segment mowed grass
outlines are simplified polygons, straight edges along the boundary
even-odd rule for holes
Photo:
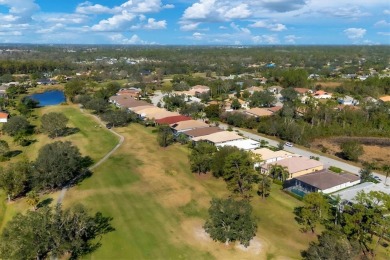
[[[69,190],[63,204],[67,207],[76,203],[82,203],[93,211],[101,211],[104,215],[113,217],[112,223],[116,230],[104,236],[102,240],[102,247],[86,258],[91,259],[251,259],[299,259],[301,250],[305,249],[315,236],[306,234],[302,234],[294,220],[293,208],[302,203],[279,190],[279,186],[274,186],[271,197],[266,200],[255,197],[252,202],[255,216],[258,222],[257,247],[245,250],[239,249],[233,245],[228,246],[212,241],[204,232],[202,226],[207,216],[207,211],[211,197],[225,197],[229,195],[224,182],[207,175],[198,176],[189,171],[188,148],[176,144],[167,148],[157,146],[156,137],[151,128],[147,128],[133,123],[130,127],[115,129],[125,137],[125,141],[121,148],[101,166],[95,169],[93,175],[78,186]]]
[[[69,141],[79,148],[83,156],[90,156],[95,162],[102,158],[107,153],[118,143],[118,138],[103,127],[100,127],[93,117],[87,113],[82,113],[77,106],[58,105],[40,108],[35,111],[36,118],[31,120],[33,124],[39,128],[40,120],[39,120],[42,115],[49,112],[60,112],[65,114],[69,119],[68,127],[77,128],[79,131],[69,136],[52,139],[44,134],[38,134],[31,137],[31,138],[37,140],[29,146],[25,147],[22,147],[15,144],[9,136],[2,136],[10,145],[12,150],[20,150],[22,153],[14,157],[10,161],[2,162],[0,164],[1,167],[6,167],[8,163],[13,163],[22,160],[27,160],[32,161],[36,159],[39,149],[46,144],[56,141]],[[0,190],[0,231],[4,226],[4,224],[14,216],[17,212],[23,212],[28,209],[25,199],[20,199],[8,204],[6,201],[6,194]],[[41,200],[51,197],[55,201],[58,195],[58,192],[43,196]]]

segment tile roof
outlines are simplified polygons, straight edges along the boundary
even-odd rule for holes
[[[120,96],[114,96],[110,97],[110,101],[112,102],[116,102],[120,107],[125,108],[131,108],[135,107],[142,106],[150,105],[150,103],[141,100],[137,100],[131,97],[124,95]]]
[[[350,174],[344,173],[346,174],[336,174],[326,169],[324,170],[319,171],[312,173],[311,173],[297,177],[294,178],[296,179],[317,188],[321,190],[325,190],[342,184],[350,182],[354,182],[360,180],[360,177],[356,175]]]
[[[239,149],[248,150],[252,150],[258,147],[259,147],[259,142],[256,141],[251,139],[237,139],[239,140],[235,140],[226,142],[219,144],[217,144],[218,147],[231,146],[236,147]]]
[[[390,96],[383,96],[378,99],[382,100],[384,102],[390,102]]]
[[[234,132],[226,131],[221,131],[223,132],[219,132],[203,136],[196,137],[191,140],[196,141],[200,141],[202,140],[209,141],[215,144],[220,143],[236,140],[245,138],[241,136]]]
[[[178,116],[172,116],[166,117],[156,120],[156,123],[161,124],[172,124],[183,121],[191,120],[193,118],[181,115],[176,115]]]
[[[183,121],[172,124],[170,126],[177,131],[189,130],[197,128],[209,127],[209,125],[203,122],[195,120],[185,120],[187,121]]]
[[[303,88],[294,88],[294,90],[300,94],[304,94],[309,92],[310,90],[311,89]]]
[[[4,112],[0,112],[0,118],[8,118],[9,116],[9,114]]]
[[[191,137],[196,137],[203,136],[219,132],[220,132],[224,131],[218,127],[206,127],[204,128],[200,128],[187,131],[184,131],[183,133]]]
[[[283,150],[275,151],[273,151],[267,148],[262,148],[258,149],[251,151],[256,154],[261,155],[261,159],[265,161],[274,158],[279,158],[277,157],[284,158],[285,158],[293,156],[294,154]]]
[[[280,165],[284,167],[287,167],[290,174],[294,174],[294,173],[314,168],[322,166],[323,168],[324,164],[316,160],[310,159],[306,157],[290,157],[292,158],[287,158],[279,161],[267,164],[265,164],[263,168],[267,169],[276,164]]]
[[[266,108],[260,108],[256,107],[245,111],[245,113],[249,114],[250,115],[258,117],[266,116],[270,116],[274,113],[271,111],[270,111]]]

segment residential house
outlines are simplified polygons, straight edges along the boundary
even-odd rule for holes
[[[378,192],[382,192],[388,194],[390,194],[390,186],[386,185],[382,182],[377,184],[370,182],[365,182],[355,186],[339,191],[334,194],[336,197],[338,194],[343,201],[347,201],[352,203],[356,202],[355,199],[356,195],[361,192],[369,193],[372,191]]]
[[[260,117],[272,116],[275,112],[279,111],[282,107],[280,106],[274,106],[276,107],[264,108],[259,108],[257,107],[249,109],[243,112],[249,115],[257,118]]]
[[[272,86],[268,88],[268,91],[272,92],[274,94],[278,94],[282,91],[280,90],[283,90],[283,87],[279,86]]]
[[[293,157],[298,155],[282,150],[277,151],[273,151],[267,148],[261,148],[252,151],[255,155],[259,155],[261,158],[262,162],[257,163],[259,164],[259,165],[271,163],[279,161],[284,159]]]
[[[4,112],[0,112],[0,123],[6,123],[8,122],[9,114]]]
[[[390,95],[386,96],[383,96],[378,99],[381,100],[383,102],[390,102]]]
[[[209,125],[201,121],[191,119],[191,120],[182,121],[174,123],[170,125],[172,129],[175,134],[186,131],[194,129],[201,128],[209,127]]]
[[[166,117],[156,120],[156,123],[160,125],[164,124],[168,124],[168,125],[176,123],[183,121],[192,120],[192,118],[190,117],[185,116],[181,115],[176,115],[178,116],[172,116]]]
[[[339,105],[340,104],[347,106],[355,106],[359,104],[359,101],[350,96],[344,96],[346,97],[338,98]]]
[[[252,87],[246,89],[251,95],[255,92],[260,92],[264,90],[263,87],[252,86]]]
[[[294,88],[294,89],[298,94],[300,96],[307,96],[305,95],[309,94],[313,93],[313,91],[309,89],[305,88]]]
[[[152,106],[153,107],[147,107],[139,110],[135,112],[139,117],[145,119],[145,118],[152,119],[160,119],[166,117],[172,116],[176,116],[180,115],[180,114],[176,112],[172,112],[168,111],[165,109]]]
[[[245,138],[241,136],[234,132],[226,131],[221,131],[223,132],[219,132],[203,136],[195,137],[191,139],[196,142],[199,141],[206,141],[212,143],[216,145],[227,142],[235,140],[243,139]]]
[[[231,146],[243,150],[253,150],[259,147],[259,142],[251,139],[239,139],[237,140],[229,141],[221,143],[216,144],[217,147]]]
[[[216,126],[212,127],[207,127],[194,129],[182,132],[184,134],[191,138],[193,138],[201,136],[205,136],[210,134],[219,133],[217,132],[221,132],[225,131],[223,130],[218,127],[214,127]]]
[[[117,95],[124,95],[132,97],[136,99],[138,99],[140,97],[141,93],[141,89],[135,88],[128,88],[124,89],[120,89],[117,93]]]
[[[109,102],[114,104],[118,107],[121,108],[125,108],[130,110],[132,108],[140,106],[150,106],[151,104],[145,101],[137,100],[131,97],[123,96],[113,96],[109,98]]]
[[[332,98],[332,94],[322,90],[317,90],[319,91],[314,92],[313,97],[319,99],[328,99]]]
[[[199,96],[200,94],[207,93],[210,91],[210,87],[201,85],[197,85],[192,87],[191,87],[189,91],[190,92],[192,96]]]
[[[306,192],[321,192],[327,194],[335,192],[346,188],[351,187],[360,183],[360,178],[358,175],[348,174],[349,173],[337,174],[332,172],[326,169],[323,170],[296,177],[293,180],[295,187]]]
[[[6,94],[8,87],[7,85],[3,84],[4,85],[0,85],[0,97],[6,96]]]
[[[287,179],[290,179],[307,174],[318,171],[324,169],[324,164],[316,160],[315,160],[305,157],[301,156],[303,157],[294,157],[288,158],[272,163],[261,165],[261,171],[265,173],[269,173],[270,170],[273,165],[277,164],[283,167],[286,167],[289,173],[289,178]]]

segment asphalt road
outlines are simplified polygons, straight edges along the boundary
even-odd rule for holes
[[[330,158],[316,153],[301,149],[297,147],[286,147],[285,145],[284,150],[304,156],[308,157],[312,156],[319,157],[319,161],[323,162],[326,168],[330,166],[334,166],[342,169],[348,172],[359,175],[360,168],[341,161]],[[242,136],[258,141],[263,140],[268,141],[269,145],[274,146],[278,146],[279,142],[274,140],[263,137],[237,128],[233,128],[233,130],[240,130],[238,131],[244,135]],[[378,176],[383,184],[385,181],[385,176],[379,174],[374,172],[374,176]],[[220,123],[219,128],[227,129],[228,125]],[[389,179],[386,183],[390,183]]]

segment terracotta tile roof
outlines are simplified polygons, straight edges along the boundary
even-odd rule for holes
[[[9,114],[4,112],[0,112],[0,118],[5,119],[3,118],[8,118],[9,116]]]
[[[123,108],[130,108],[140,106],[152,105],[151,104],[145,101],[139,100],[134,99],[134,98],[124,95],[120,96],[114,96],[110,97],[110,101],[113,102],[114,102]]]
[[[350,182],[354,182],[360,179],[360,177],[355,175],[349,174],[337,174],[325,169],[326,170],[323,170],[301,176],[294,178],[309,185],[317,188],[321,190],[325,190],[342,184]]]
[[[251,151],[255,154],[261,155],[261,159],[265,161],[271,159],[280,157],[281,158],[285,158],[293,156],[294,154],[291,153],[283,150],[275,151],[273,151],[267,148],[262,148],[258,149]]]
[[[183,133],[191,137],[196,137],[203,136],[215,133],[222,132],[223,130],[218,127],[207,127],[203,128],[200,128],[187,131],[184,131]]]
[[[273,107],[267,108],[268,110],[274,113],[280,110],[281,108],[282,110],[282,106],[277,106]]]
[[[172,116],[166,117],[156,120],[156,123],[161,124],[172,124],[183,121],[191,120],[193,118],[181,115],[177,115],[179,116]]]
[[[383,96],[378,99],[382,100],[384,102],[390,102],[390,96]]]

